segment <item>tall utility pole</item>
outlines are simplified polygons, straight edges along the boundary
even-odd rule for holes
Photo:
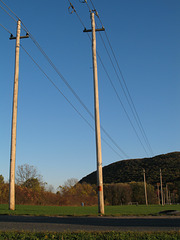
[[[15,66],[14,81],[14,85],[13,104],[12,122],[11,139],[11,144],[10,163],[10,173],[9,192],[9,209],[11,210],[15,210],[15,171],[16,151],[16,139],[17,119],[17,111],[18,93],[18,89],[19,69],[19,60],[20,40],[21,36],[20,38],[21,21],[19,20],[18,19],[17,26],[17,33],[16,37],[11,36],[9,40],[16,39],[15,58]],[[25,36],[21,38],[26,38],[28,37],[28,33],[26,36]]]
[[[164,204],[164,198],[163,193],[162,180],[162,172],[160,168],[160,178],[161,192],[161,201],[162,207]]]
[[[157,183],[157,190],[158,202],[159,206],[160,204],[160,196],[159,187],[160,185],[161,184]]]
[[[145,173],[145,169],[143,169],[144,181],[144,185],[145,195],[145,199],[146,205],[148,205],[147,194],[147,187]]]
[[[95,30],[95,23],[94,14],[95,13],[91,12],[91,22],[92,30],[86,30],[85,28],[84,32],[88,32],[92,31],[92,48],[93,68],[94,88],[94,100],[95,116],[95,120],[96,140],[96,146],[97,166],[97,177],[98,197],[98,213],[100,214],[104,214],[104,202],[103,185],[103,181],[102,164],[102,160],[101,143],[100,124],[99,108],[99,104],[98,85],[98,80],[97,67],[96,48],[96,31],[104,31],[104,28]]]
[[[166,201],[165,201],[167,205],[169,202],[169,200],[168,195],[169,197],[168,192],[168,184],[166,182]]]

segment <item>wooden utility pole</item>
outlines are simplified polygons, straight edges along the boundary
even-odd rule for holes
[[[169,192],[168,196],[169,202],[171,205],[171,194],[169,189],[168,194]]]
[[[168,184],[166,182],[166,201],[165,201],[167,205],[169,202],[169,200],[168,195],[169,197],[168,192]]]
[[[146,205],[148,205],[147,192],[147,187],[145,173],[145,169],[143,169],[144,181],[144,185],[145,195],[145,199]]]
[[[9,196],[9,209],[11,210],[15,210],[15,171],[16,151],[16,139],[17,119],[17,111],[18,93],[18,89],[19,69],[19,60],[20,40],[21,36],[20,38],[21,21],[19,20],[18,19],[17,26],[17,33],[16,37],[11,36],[10,39],[16,39],[15,58],[15,66],[14,81],[14,85],[13,104],[12,122],[11,137],[11,144],[10,163],[10,169]],[[21,37],[23,38],[27,38],[28,37],[28,33],[25,37]]]
[[[161,184],[157,183],[157,190],[158,202],[159,206],[160,204],[160,196],[159,187],[160,185]]]
[[[91,12],[91,22],[92,30],[86,30],[85,28],[84,32],[88,32],[92,31],[92,48],[93,68],[94,88],[94,100],[95,116],[95,120],[96,140],[96,146],[97,166],[97,177],[98,197],[98,213],[100,214],[104,214],[104,202],[103,185],[103,181],[102,164],[102,160],[101,143],[100,124],[99,107],[99,103],[98,84],[97,63],[96,50],[96,31],[104,31],[104,28],[95,30],[95,23],[94,14],[95,13]]]
[[[93,67],[94,87],[94,99],[95,115],[95,119],[96,139],[96,145],[97,165],[97,176],[98,196],[98,211],[100,214],[104,214],[104,202],[103,185],[103,181],[102,164],[102,160],[101,143],[100,124],[99,107],[99,103],[98,84],[97,66],[96,49],[96,41],[95,24],[94,13],[91,13],[92,34],[92,49],[93,63]]]
[[[164,198],[163,193],[162,180],[162,172],[160,168],[160,177],[161,191],[161,201],[162,207],[164,204]]]

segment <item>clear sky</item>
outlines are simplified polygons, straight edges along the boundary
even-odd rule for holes
[[[99,58],[98,65],[100,112],[101,124],[118,146],[127,154],[125,156],[102,131],[102,137],[116,151],[114,151],[102,140],[102,156],[103,166],[121,160],[129,158],[142,158],[180,150],[180,20],[180,0],[120,0],[112,1],[92,0],[95,6],[115,54],[134,104],[153,152],[149,151],[143,138],[125,97],[116,74],[103,44],[104,41],[117,72],[119,73],[118,69],[104,32],[97,33],[97,50],[107,72],[106,74]],[[59,92],[28,56],[21,47],[20,52],[20,63],[18,109],[17,142],[16,167],[26,163],[35,166],[48,184],[52,184],[55,188],[71,177],[80,179],[96,169],[95,133]],[[3,0],[22,21],[25,26],[42,48],[74,91],[93,114],[93,76],[91,43],[87,33],[83,33],[83,27],[75,13],[69,14],[68,10],[69,4],[68,0],[41,0],[37,1],[11,0]],[[0,173],[8,180],[9,174],[12,107],[15,52],[15,40],[9,41],[9,33],[0,26],[0,139]],[[21,40],[21,44],[85,119],[94,127],[94,122],[69,89],[43,56],[30,38]],[[91,28],[89,11],[87,5],[73,0],[71,1],[87,29]],[[0,23],[16,36],[16,22],[0,8]],[[97,27],[101,27],[100,21],[96,18]],[[26,34],[22,28],[21,36]],[[125,111],[120,103],[119,98],[122,101]],[[91,1],[87,0],[91,8]],[[112,87],[110,79],[116,91]],[[4,6],[0,0],[0,5]],[[142,143],[138,139],[137,134]]]

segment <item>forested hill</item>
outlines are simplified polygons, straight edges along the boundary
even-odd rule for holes
[[[125,183],[134,181],[137,182],[143,182],[143,169],[145,169],[147,183],[151,184],[155,184],[160,182],[160,169],[161,167],[163,182],[166,183],[175,182],[180,181],[180,152],[173,152],[166,154],[160,155],[150,158],[149,158],[126,160],[119,161],[103,167],[103,175],[104,183]],[[96,184],[96,171],[79,180],[81,184],[83,182],[92,184]]]

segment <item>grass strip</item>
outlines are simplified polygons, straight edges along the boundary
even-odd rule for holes
[[[0,214],[13,215],[21,215],[42,216],[97,216],[98,214],[98,210],[97,206],[86,206],[82,207],[64,206],[42,206],[20,205],[16,205],[16,210],[12,211],[8,209],[8,204],[0,204]],[[122,206],[105,206],[105,215],[108,216],[143,216],[158,215],[158,213],[167,210],[175,210],[180,211],[180,205],[167,205],[163,206],[157,205],[150,205],[148,206],[144,205],[140,205],[136,206],[132,205],[130,206],[124,205]]]
[[[117,232],[113,231],[109,232],[76,232],[72,233],[68,232],[59,233],[53,232],[41,232],[37,233],[33,232],[17,232],[19,231],[14,232],[10,231],[12,232],[0,232],[0,240],[35,240],[44,239],[49,240],[53,239],[66,240],[87,240],[91,239],[96,240],[102,239],[107,240],[117,239],[115,240],[160,240],[158,239],[167,240],[179,240],[180,238],[180,231],[158,232]]]

